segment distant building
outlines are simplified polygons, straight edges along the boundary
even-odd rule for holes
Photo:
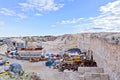
[[[25,48],[25,43],[21,42],[18,42],[14,41],[13,43],[12,41],[12,46],[19,48]]]

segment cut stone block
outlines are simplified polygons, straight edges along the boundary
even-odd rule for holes
[[[88,75],[85,75],[84,79],[87,80],[93,80],[92,75],[90,74],[86,74]]]
[[[80,80],[80,77],[78,73],[76,72],[62,72],[64,73],[60,73],[62,74],[58,76],[61,76],[60,80]]]
[[[101,75],[97,73],[95,74],[91,74],[93,79],[94,80],[101,80],[100,76]]]
[[[103,68],[95,67],[79,67],[78,69],[79,73],[83,74],[88,73],[104,73],[104,69]]]
[[[84,77],[84,75],[80,75],[80,80],[85,80]]]
[[[109,78],[108,74],[106,74],[102,73],[101,75],[100,73],[101,80],[109,80]]]
[[[107,74],[103,73],[85,73],[85,80],[109,80],[109,76]]]

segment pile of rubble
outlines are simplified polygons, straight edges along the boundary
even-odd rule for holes
[[[109,78],[108,74],[105,74],[103,68],[95,67],[80,67],[79,66],[78,71],[81,75],[80,76],[80,80],[109,80]]]
[[[42,79],[41,79],[38,73],[31,72],[33,73],[24,73],[23,75],[19,76],[14,76],[14,77],[9,75],[1,74],[0,76],[0,80],[44,80]]]

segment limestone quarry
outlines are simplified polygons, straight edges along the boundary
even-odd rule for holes
[[[70,71],[59,72],[50,68],[46,68],[44,65],[44,62],[39,62],[31,63],[27,61],[22,61],[14,59],[9,59],[10,62],[17,62],[21,64],[24,70],[25,70],[28,72],[33,72],[31,71],[38,72],[40,76],[43,80],[120,80],[120,53],[120,33],[83,33],[79,34],[67,34],[59,36],[37,36],[17,37],[5,38],[1,38],[0,47],[0,53],[5,54],[6,50],[10,45],[7,45],[14,41],[22,44],[20,45],[21,47],[26,40],[27,40],[29,45],[31,45],[28,47],[33,47],[37,46],[42,45],[43,49],[43,53],[47,52],[55,54],[62,53],[64,53],[64,51],[70,48],[79,48],[82,50],[80,51],[92,50],[93,52],[93,56],[95,60],[97,63],[97,67],[80,67],[78,68],[78,72],[74,72]]]

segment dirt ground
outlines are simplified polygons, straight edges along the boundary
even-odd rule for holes
[[[34,72],[38,74],[42,80],[79,80],[79,77],[76,75],[80,75],[76,72],[67,71],[65,72],[60,72],[56,69],[53,69],[45,66],[45,61],[34,62],[30,62],[25,60],[18,60],[9,58],[7,59],[11,62],[9,63],[17,63],[21,64],[21,65],[23,69],[26,73],[29,72],[27,73],[32,72]]]

